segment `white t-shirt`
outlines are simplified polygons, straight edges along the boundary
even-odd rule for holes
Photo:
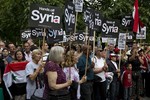
[[[97,58],[96,56],[92,58],[92,60],[95,64],[95,66],[93,67],[98,68],[102,68],[104,66],[105,60],[106,59],[101,58]],[[103,82],[106,80],[105,75],[105,71],[103,71],[101,72],[94,75],[96,75],[100,77],[101,77],[102,80],[100,81]]]
[[[26,66],[25,72],[26,70],[27,84],[26,89],[27,95],[27,99],[30,99],[33,94],[33,92],[35,96],[39,97],[43,97],[44,87],[44,86],[41,88],[36,89],[36,81],[35,80],[33,81],[28,78],[28,76],[34,73],[34,69],[35,71],[39,66],[40,65],[33,63],[35,62],[30,61],[32,62],[29,62]],[[35,90],[35,94],[34,92]],[[39,84],[38,85],[39,87]]]

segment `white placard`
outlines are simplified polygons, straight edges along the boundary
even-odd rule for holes
[[[118,46],[119,49],[125,49],[126,43],[126,33],[119,33]]]
[[[141,31],[137,34],[136,35],[136,39],[146,39],[146,27],[141,28]]]
[[[73,2],[75,5],[75,11],[78,12],[82,12],[83,10],[83,5],[84,1],[82,0],[73,0]]]
[[[108,40],[108,45],[114,45],[115,47],[116,43],[116,40],[118,39],[114,38],[108,38],[107,42]]]

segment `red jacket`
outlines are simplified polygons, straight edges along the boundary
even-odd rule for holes
[[[123,86],[124,87],[129,88],[127,87],[132,87],[132,71],[130,70],[125,70],[122,75],[121,79]]]

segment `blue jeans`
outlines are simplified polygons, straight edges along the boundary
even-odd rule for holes
[[[127,87],[129,88],[124,88],[124,100],[130,100],[130,98],[132,94],[132,87]]]

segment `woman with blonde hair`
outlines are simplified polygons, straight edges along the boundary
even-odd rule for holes
[[[42,62],[41,57],[42,59],[42,54],[41,50],[37,49],[36,49],[32,51],[32,61],[31,61],[26,65],[26,69],[24,70],[26,70],[27,84],[26,88],[27,94],[27,100],[30,100],[31,98],[31,96],[36,95],[34,96],[41,97],[43,96],[44,87],[44,83],[42,79],[43,68],[45,64]]]
[[[80,81],[79,76],[79,75],[76,63],[78,62],[78,58],[75,54],[74,52],[70,51],[68,51],[66,55],[65,60],[63,64],[64,70],[63,68],[65,75],[66,73],[66,78],[72,80],[73,82],[69,89],[71,96],[71,100],[76,100],[80,99],[80,84],[84,83],[86,81],[86,77],[84,75]]]

